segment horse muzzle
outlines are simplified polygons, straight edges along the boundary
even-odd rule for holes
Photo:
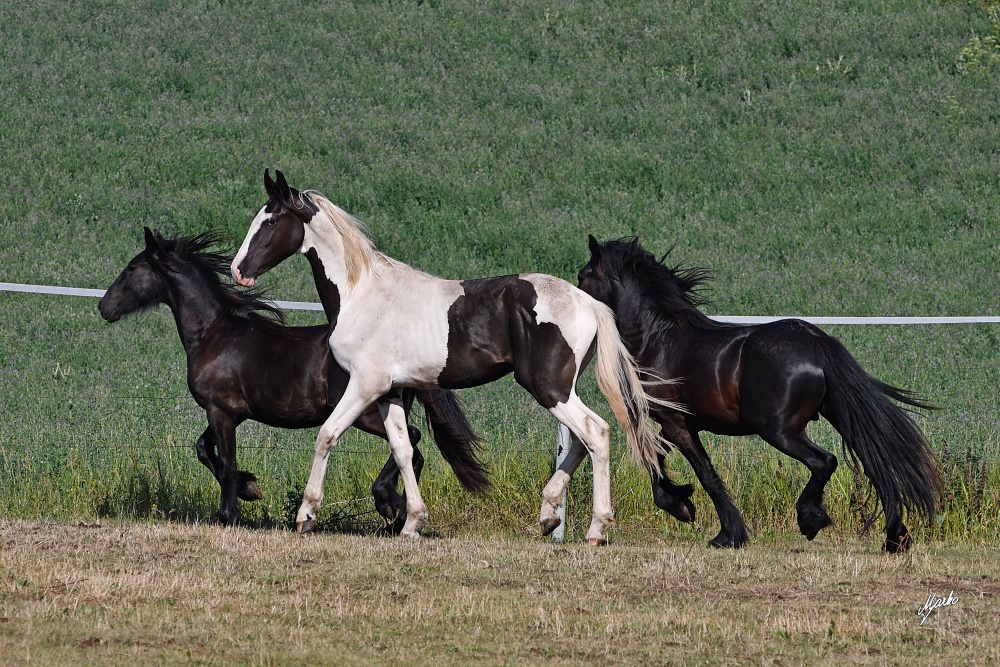
[[[231,272],[233,277],[239,285],[246,287],[253,287],[255,283],[255,278],[251,276],[249,277],[244,277],[239,266],[233,264]]]

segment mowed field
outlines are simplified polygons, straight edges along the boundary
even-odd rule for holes
[[[1000,565],[992,553],[945,545],[923,547],[904,556],[885,557],[849,539],[808,546],[788,538],[737,552],[712,550],[680,540],[658,537],[596,549],[519,537],[431,537],[418,542],[346,535],[295,535],[286,531],[234,529],[174,524],[59,524],[2,521],[0,529],[0,664],[141,664],[256,665],[599,664],[804,665],[829,664],[994,664],[998,659]],[[923,619],[917,612],[931,595],[958,600]]]
[[[280,168],[295,187],[318,189],[369,225],[378,248],[413,266],[451,279],[540,270],[572,280],[588,257],[586,240],[637,235],[654,252],[715,272],[710,313],[733,315],[998,315],[996,270],[1000,252],[1000,21],[985,2],[678,3],[301,2],[40,2],[0,7],[0,281],[106,289],[141,245],[143,224],[172,236],[217,229],[234,251],[264,198],[262,170]],[[589,465],[571,484],[566,547],[536,536],[540,490],[552,469],[555,422],[509,379],[460,394],[484,447],[495,488],[478,498],[461,490],[428,439],[422,488],[430,509],[429,540],[414,546],[381,537],[368,489],[389,450],[375,439],[350,432],[331,459],[319,535],[301,540],[284,531],[307,477],[314,435],[246,424],[239,429],[240,466],[260,476],[264,500],[243,506],[244,528],[224,530],[204,525],[218,505],[218,486],[193,455],[205,418],[187,392],[184,355],[166,307],[109,326],[98,317],[95,299],[0,292],[0,606],[1,662],[125,659],[126,654],[178,662],[337,660],[336,645],[358,660],[533,662],[708,660],[735,645],[748,662],[835,659],[987,660],[995,623],[1000,515],[1000,329],[997,325],[827,326],[878,379],[914,390],[943,410],[915,416],[937,453],[945,491],[933,525],[913,527],[918,550],[900,559],[878,555],[878,531],[862,532],[864,489],[843,465],[827,488],[827,505],[836,524],[810,543],[796,534],[794,504],[808,474],[756,438],[705,437],[706,445],[755,536],[748,552],[710,553],[704,544],[719,528],[706,495],[696,492],[697,521],[681,525],[653,507],[646,478],[626,456],[617,429],[612,483],[617,520],[608,550],[586,551],[579,544],[591,514]],[[316,300],[307,262],[294,257],[261,281],[277,299]],[[947,589],[961,590],[961,602],[919,628],[916,606]],[[822,421],[809,431],[817,443],[840,455],[840,438]],[[608,409],[588,374],[580,394],[607,418]],[[668,462],[673,478],[695,481],[687,463],[676,454]],[[161,620],[162,638],[147,645],[129,639]],[[215,645],[208,629],[221,614],[227,634]],[[291,323],[316,324],[320,314],[295,312]],[[423,598],[410,571],[434,583]],[[405,612],[393,604],[400,595],[417,604]],[[415,640],[429,619],[438,634]],[[228,604],[226,582],[244,587]],[[566,566],[588,576],[556,577]]]

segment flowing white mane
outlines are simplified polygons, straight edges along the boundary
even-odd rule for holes
[[[371,238],[368,226],[333,203],[318,191],[308,190],[302,193],[310,198],[327,218],[342,239],[344,250],[344,259],[347,275],[347,288],[355,287],[365,273],[378,277],[382,269],[387,267],[404,268],[415,273],[434,277],[391,257],[378,250]]]
[[[302,192],[315,203],[330,222],[341,238],[344,248],[344,260],[347,274],[348,288],[355,286],[366,272],[377,276],[382,267],[402,264],[378,250],[371,238],[367,225],[334,204],[322,194],[314,190],[309,190]]]

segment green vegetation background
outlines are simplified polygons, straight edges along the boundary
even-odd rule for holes
[[[901,0],[878,2],[313,2],[37,1],[0,7],[0,281],[106,288],[141,244],[143,224],[173,235],[220,229],[234,250],[263,199],[262,169],[281,169],[298,188],[316,188],[368,223],[381,250],[422,269],[453,278],[542,270],[571,280],[587,258],[586,239],[638,235],[648,248],[716,272],[713,314],[810,315],[996,315],[1000,196],[1000,27],[983,4]],[[99,320],[93,299],[0,293],[0,515],[207,518],[217,501],[217,487],[192,454],[204,420],[186,391],[183,353],[165,308],[110,326]],[[942,536],[998,541],[998,327],[982,326],[829,327],[878,378],[916,390],[946,409],[920,421],[942,458],[949,490],[937,530]],[[464,393],[474,423],[486,437],[498,488],[484,500],[465,496],[432,453],[425,484],[437,530],[531,530],[555,432],[551,418],[508,382]],[[713,454],[757,533],[795,529],[792,504],[805,479],[804,469],[753,439],[710,438]],[[241,429],[242,462],[264,478],[267,500],[243,510],[251,522],[281,522],[305,480],[313,435],[246,426]],[[698,495],[699,523],[682,528],[653,511],[642,476],[627,461],[616,468],[616,498],[621,534],[674,531],[711,535],[716,525],[706,498]],[[386,448],[352,435],[330,477],[328,500],[362,498]],[[276,299],[315,300],[307,263],[297,257],[264,280]],[[856,529],[852,478],[840,472],[827,500],[843,531]],[[587,474],[575,480],[572,525],[587,524]],[[353,526],[370,506],[360,501],[340,506]],[[836,434],[819,424],[815,439],[839,454]],[[676,476],[694,478],[680,459],[671,462]],[[295,323],[316,323],[317,315],[297,313]],[[589,381],[584,390],[592,402],[601,403]]]

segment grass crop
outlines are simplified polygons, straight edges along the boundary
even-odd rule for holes
[[[996,249],[1000,243],[1000,94],[988,51],[971,67],[970,35],[992,35],[991,15],[976,4],[894,0],[864,7],[853,3],[620,3],[316,2],[94,2],[69,4],[43,0],[0,7],[5,32],[0,44],[0,281],[106,288],[140,246],[142,224],[173,234],[220,230],[235,248],[263,199],[262,168],[281,168],[297,188],[317,188],[368,223],[381,250],[418,267],[453,279],[538,270],[572,279],[587,258],[586,237],[639,236],[648,248],[716,271],[713,312],[734,314],[879,315],[996,315]],[[110,326],[100,321],[92,300],[2,293],[0,302],[0,517],[207,519],[217,502],[217,487],[190,451],[204,420],[186,391],[183,353],[165,308]],[[999,336],[995,325],[925,327],[830,327],[875,377],[919,392],[945,410],[919,419],[941,460],[946,489],[940,520],[917,537],[997,545]],[[512,534],[533,530],[541,486],[551,470],[552,419],[509,381],[463,393],[475,426],[486,438],[496,489],[480,499],[462,492],[432,453],[424,481],[434,532]],[[707,438],[710,451],[758,537],[794,530],[793,501],[805,480],[803,469],[753,439]],[[239,430],[241,463],[261,476],[266,500],[243,508],[245,521],[259,527],[281,526],[308,470],[313,434],[245,425]],[[368,438],[348,436],[328,477],[326,526],[367,532],[379,527],[363,496],[387,449]],[[699,491],[697,524],[680,527],[652,509],[644,477],[626,461],[614,469],[619,538],[675,532],[694,541],[715,534],[710,505]],[[841,537],[858,532],[862,513],[853,476],[842,467],[826,497]],[[316,300],[307,263],[297,257],[263,280],[277,298]],[[571,486],[570,536],[588,521],[589,479],[584,470]],[[813,432],[820,445],[839,453],[836,435],[820,423]],[[602,404],[590,379],[580,388],[592,406]],[[670,459],[674,477],[693,479],[685,463]],[[314,324],[317,316],[299,312],[292,321]]]

